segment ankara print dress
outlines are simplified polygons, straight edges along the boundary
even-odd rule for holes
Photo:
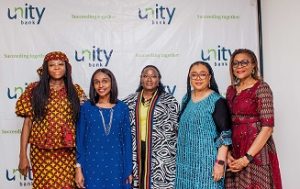
[[[232,153],[233,157],[237,159],[244,156],[260,131],[262,127],[274,127],[274,120],[273,99],[272,92],[268,84],[262,81],[258,81],[255,85],[250,88],[244,90],[238,95],[234,86],[230,86],[227,91],[227,98],[232,116]],[[245,168],[239,172],[235,173],[227,172],[226,177],[226,189],[282,189],[280,172],[278,160],[272,135],[258,154],[254,156],[254,160]]]
[[[32,92],[37,83],[30,83],[18,100],[16,104],[16,115],[23,117],[29,117],[32,122],[31,132],[29,137],[30,149],[30,159],[33,175],[33,189],[75,189],[75,124],[72,117],[70,103],[67,97],[67,93],[65,88],[58,90],[50,89],[50,95],[46,109],[45,117],[40,121],[33,121],[33,111],[31,102]],[[79,85],[75,85],[78,97],[84,96],[84,92]]]

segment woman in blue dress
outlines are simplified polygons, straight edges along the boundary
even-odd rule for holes
[[[129,110],[126,104],[117,99],[118,92],[116,80],[112,72],[104,68],[96,70],[92,76],[90,87],[90,100],[84,103],[81,107],[76,133],[76,153],[77,157],[76,172],[76,183],[78,188],[97,189],[118,189],[129,188],[132,181],[132,144],[131,131],[129,119]]]
[[[190,66],[187,81],[187,93],[183,99],[179,125],[176,167],[176,189],[224,189],[225,160],[227,155],[228,147],[231,143],[230,116],[226,101],[219,93],[218,89],[211,66],[208,63],[199,61],[194,63]]]

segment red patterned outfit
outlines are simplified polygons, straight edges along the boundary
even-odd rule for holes
[[[233,157],[237,159],[244,156],[261,130],[261,127],[274,127],[273,97],[272,92],[268,84],[262,81],[258,81],[254,86],[245,90],[238,94],[234,86],[230,86],[227,91],[227,98],[232,116],[232,148],[231,152]],[[225,183],[226,189],[282,189],[280,172],[278,160],[272,135],[258,154],[254,156],[254,160],[249,165],[239,172],[235,173],[229,172],[226,173],[226,179]]]
[[[32,123],[31,131],[29,139],[30,147],[30,157],[34,180],[33,183],[33,189],[75,189],[75,124],[72,117],[72,112],[71,105],[67,97],[67,93],[65,88],[58,90],[50,89],[50,95],[46,109],[45,117],[40,121],[33,121],[33,111],[31,101],[33,88],[35,87],[37,83],[31,83],[17,101],[16,108],[16,115],[23,117],[28,117],[31,119]],[[85,94],[78,84],[75,87],[79,97]]]

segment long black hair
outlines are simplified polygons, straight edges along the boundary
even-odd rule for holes
[[[219,94],[219,91],[218,86],[215,79],[213,70],[209,63],[201,61],[197,61],[192,64],[191,65],[188,72],[187,79],[187,90],[185,98],[183,99],[181,111],[180,116],[182,115],[187,105],[191,98],[191,94],[192,90],[191,91],[190,76],[190,72],[193,66],[200,65],[202,65],[206,67],[207,68],[210,75],[211,76],[209,86],[210,86],[209,88]]]
[[[99,68],[101,69],[97,69],[93,74],[91,78],[90,85],[89,97],[92,104],[95,105],[99,100],[99,96],[94,87],[94,78],[96,74],[100,73],[100,72],[105,74],[108,75],[111,81],[110,99],[110,103],[115,104],[118,100],[118,91],[117,82],[113,73],[109,70],[105,68]]]
[[[159,84],[157,90],[157,94],[159,95],[165,92],[165,90],[164,86],[161,81],[161,77],[162,78],[161,74],[159,70],[156,66],[152,65],[148,65],[144,67],[141,72],[140,78],[141,78],[144,71],[148,68],[152,68],[152,69],[156,70],[156,71],[158,74],[159,80]],[[141,84],[141,79],[140,80],[140,83],[136,91],[137,92],[141,92],[143,90],[143,86]]]
[[[39,121],[43,119],[45,115],[46,111],[46,108],[50,94],[50,85],[49,83],[51,78],[50,77],[48,70],[48,61],[44,61],[42,67],[42,71],[40,77],[40,79],[36,86],[33,90],[32,93],[32,97],[31,101],[34,114],[34,119],[35,121]],[[74,122],[77,120],[79,114],[80,106],[80,101],[75,87],[72,80],[71,73],[71,65],[66,61],[64,61],[66,70],[63,78],[67,94],[67,97],[71,107],[72,111],[72,118]]]

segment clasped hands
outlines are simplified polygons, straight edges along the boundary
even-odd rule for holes
[[[247,167],[250,162],[249,161],[246,156],[240,157],[242,158],[234,159],[232,156],[230,152],[229,152],[227,156],[227,163],[228,167],[227,171],[235,172],[239,172],[240,171],[244,168]]]

